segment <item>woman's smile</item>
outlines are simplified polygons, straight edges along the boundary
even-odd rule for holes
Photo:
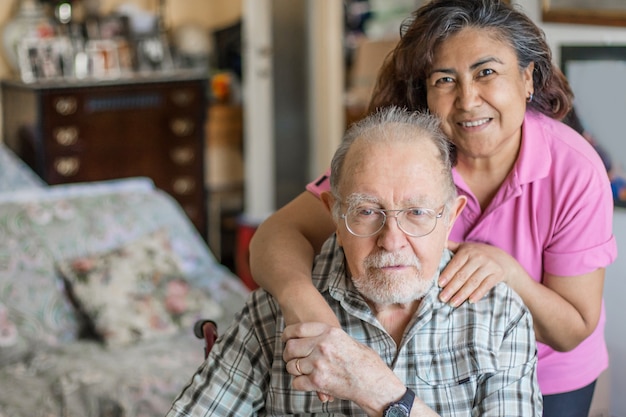
[[[482,118],[480,119],[479,119],[468,121],[459,122],[458,124],[463,127],[466,128],[472,128],[484,126],[492,120],[491,118]]]

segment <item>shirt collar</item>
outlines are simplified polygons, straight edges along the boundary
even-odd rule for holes
[[[553,125],[554,120],[540,113],[532,111],[527,111],[525,115],[524,122],[522,128],[522,140],[519,155],[513,169],[520,184],[530,183],[548,176],[552,160],[551,151],[547,137],[549,133],[548,131]]]

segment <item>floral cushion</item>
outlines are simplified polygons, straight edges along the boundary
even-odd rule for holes
[[[174,333],[181,328],[190,328],[198,317],[217,317],[222,313],[216,303],[201,290],[192,290],[180,269],[181,261],[172,249],[168,234],[163,228],[107,252],[58,262],[57,266],[67,286],[68,294],[83,318],[96,335],[109,345],[126,345],[142,339],[149,339]]]
[[[247,292],[240,281],[225,267],[217,262],[183,210],[170,195],[138,179],[125,179],[112,182],[67,185],[0,193],[0,300],[8,309],[13,323],[18,327],[20,335],[29,342],[54,346],[75,340],[79,329],[76,317],[76,310],[62,291],[63,283],[56,269],[57,262],[110,251],[160,228],[164,228],[168,231],[174,251],[182,261],[181,268],[190,285],[212,295],[220,303],[233,292]]]

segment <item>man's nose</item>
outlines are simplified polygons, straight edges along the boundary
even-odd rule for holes
[[[385,222],[381,231],[379,232],[378,241],[379,246],[389,251],[394,251],[406,245],[407,241],[407,236],[404,231],[400,228],[398,214],[400,213],[397,212],[393,213],[388,213]]]

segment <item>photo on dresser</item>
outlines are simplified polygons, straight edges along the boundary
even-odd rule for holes
[[[118,46],[116,42],[112,40],[91,40],[86,42],[85,48],[85,52],[87,56],[87,72],[89,76],[97,78],[118,78],[121,73],[120,62],[118,52]]]
[[[140,72],[151,72],[168,71],[173,69],[173,63],[169,43],[164,35],[154,35],[138,38],[136,40],[137,70]]]
[[[26,38],[21,41],[18,48],[18,59],[21,79],[27,83],[56,80],[62,79],[73,75],[73,57],[71,44],[67,38],[59,37],[52,37],[43,39],[36,39]]]

